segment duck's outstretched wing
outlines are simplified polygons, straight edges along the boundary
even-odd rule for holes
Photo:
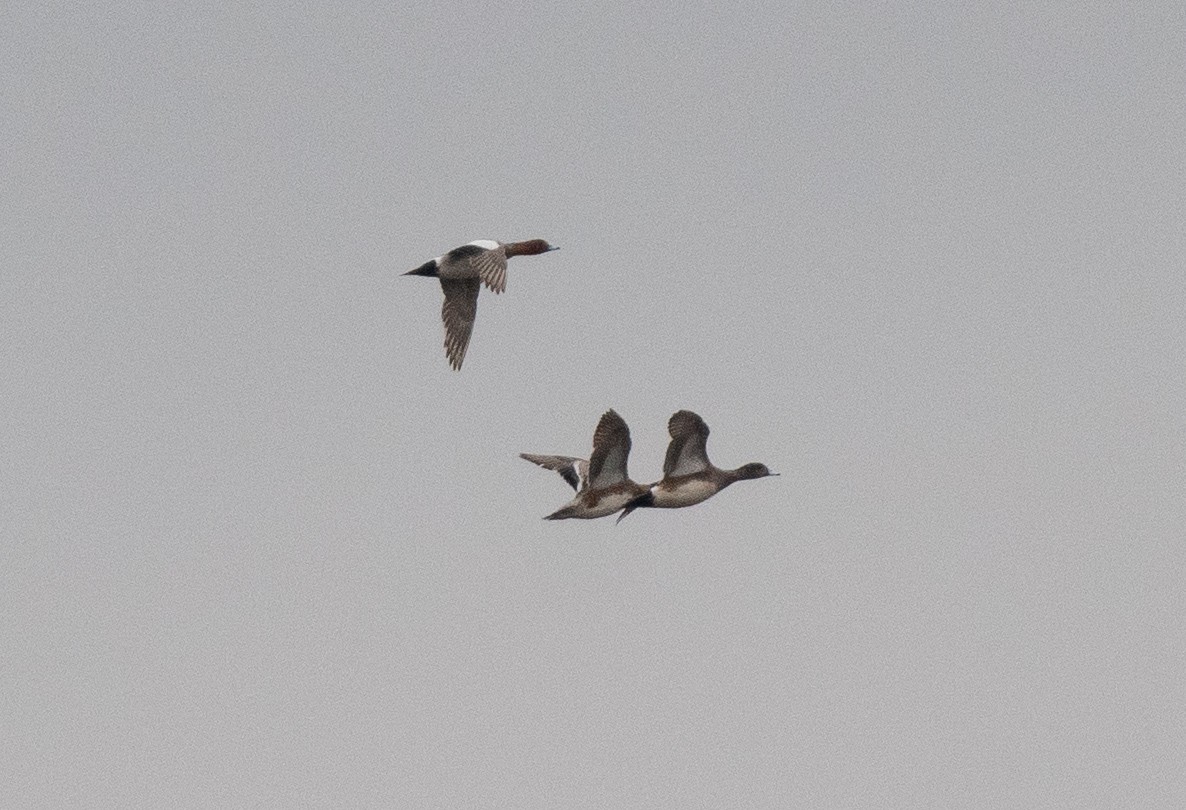
[[[521,453],[520,457],[544,468],[557,472],[578,493],[587,488],[588,478],[589,462],[579,458],[555,455],[548,455]]]
[[[671,439],[666,454],[663,471],[665,477],[671,477],[691,474],[703,471],[710,466],[706,451],[706,444],[709,433],[709,428],[702,418],[691,411],[681,410],[672,415],[667,426]]]
[[[470,264],[480,278],[490,290],[497,294],[503,292],[506,288],[507,257],[504,246],[496,244],[496,246],[471,255]]]
[[[589,462],[589,484],[591,488],[598,489],[628,481],[627,463],[631,445],[629,430],[626,422],[611,408],[601,418],[595,430],[593,441],[593,449]]]
[[[444,300],[442,308],[442,317],[445,329],[445,339],[444,344],[448,360],[454,369],[460,369],[464,359],[475,321],[480,281],[476,278],[448,279],[442,278],[440,282],[444,293]]]

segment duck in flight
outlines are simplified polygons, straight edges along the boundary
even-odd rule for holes
[[[496,294],[505,291],[507,259],[514,256],[534,255],[558,249],[541,238],[518,242],[502,243],[491,240],[477,240],[456,248],[404,274],[435,277],[439,279],[444,295],[442,314],[445,330],[444,344],[448,360],[454,369],[460,369],[467,349],[476,316],[478,294],[482,283]]]
[[[544,518],[550,520],[573,518],[588,519],[608,516],[621,509],[634,499],[646,493],[647,487],[630,480],[627,470],[627,461],[631,446],[629,428],[620,415],[610,408],[601,418],[594,432],[592,453],[587,461],[573,457],[522,453],[521,457],[545,468],[558,472],[576,492],[574,500]]]
[[[736,481],[760,478],[775,475],[763,463],[750,463],[733,470],[721,469],[713,465],[707,457],[706,446],[709,428],[700,416],[688,410],[681,410],[672,415],[667,426],[671,438],[665,458],[662,479],[625,504],[617,523],[637,508],[651,507],[662,508],[679,508],[695,505],[713,496]]]

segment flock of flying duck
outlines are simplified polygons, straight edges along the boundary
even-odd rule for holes
[[[671,439],[666,453],[661,480],[648,486],[631,481],[626,467],[631,446],[629,427],[612,408],[602,416],[594,432],[592,452],[588,460],[560,455],[521,454],[521,458],[558,473],[577,492],[573,500],[544,519],[599,518],[621,511],[618,522],[637,508],[680,508],[700,503],[735,482],[775,475],[763,463],[750,463],[732,470],[718,468],[709,461],[705,447],[710,429],[699,415],[684,409],[672,415],[667,425]],[[489,239],[469,242],[404,274],[439,278],[444,295],[442,318],[445,326],[445,353],[452,367],[460,370],[475,322],[478,296],[482,283],[497,294],[505,290],[507,261],[512,256],[535,255],[557,249],[540,238],[521,242],[501,243]]]

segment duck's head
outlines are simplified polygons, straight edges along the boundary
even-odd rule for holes
[[[734,472],[739,480],[746,480],[779,475],[770,471],[767,466],[761,463],[754,462],[743,465]]]
[[[551,245],[546,240],[540,239],[532,239],[527,241],[506,243],[504,246],[507,257],[523,255],[535,255],[558,249],[558,246]]]

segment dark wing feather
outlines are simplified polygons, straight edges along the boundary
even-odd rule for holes
[[[595,430],[593,442],[593,450],[589,460],[589,488],[601,488],[623,482],[628,480],[627,465],[628,457],[631,447],[629,428],[623,419],[612,408],[602,416]]]
[[[476,317],[477,300],[481,282],[477,279],[441,279],[441,284],[444,294],[442,317],[445,328],[445,348],[448,359],[454,369],[460,369],[466,352]]]
[[[664,463],[664,477],[670,477],[690,474],[702,471],[710,466],[706,451],[706,443],[710,430],[701,417],[690,411],[682,410],[672,415],[668,424],[671,441],[668,447]]]
[[[584,489],[588,475],[588,462],[582,459],[564,456],[521,453],[520,457],[544,468],[557,472],[577,493]]]
[[[503,292],[506,287],[506,279],[507,259],[504,246],[500,245],[496,248],[483,250],[470,256],[470,265],[482,281],[496,294]]]

